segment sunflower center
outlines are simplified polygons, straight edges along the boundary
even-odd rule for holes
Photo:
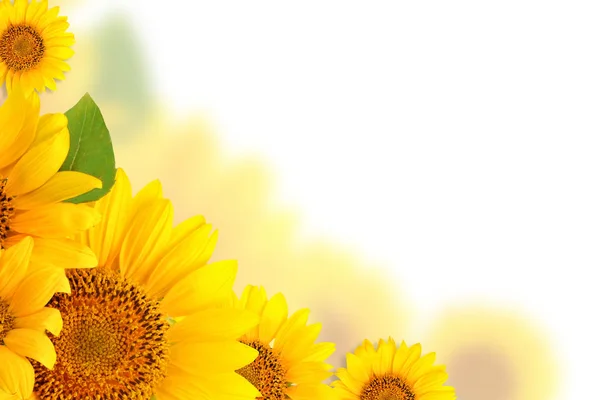
[[[42,37],[36,30],[29,26],[25,25],[10,25],[4,32],[0,38],[0,59],[7,65],[10,70],[17,71],[28,70],[36,66],[41,60],[45,52],[45,45]]]
[[[416,397],[411,387],[404,382],[400,377],[388,375],[382,376],[375,376],[364,386],[360,396],[360,400],[415,400]]]
[[[263,396],[256,398],[262,400],[276,400],[285,399],[285,390],[287,386],[285,379],[285,371],[278,356],[273,351],[269,346],[265,346],[259,341],[255,341],[247,342],[243,340],[241,341],[259,352],[259,354],[255,360],[250,364],[236,371],[239,374],[245,378],[258,389]]]
[[[9,311],[9,307],[7,303],[0,299],[0,345],[4,345],[4,340],[9,331],[13,330],[14,322],[14,317]]]
[[[61,311],[63,319],[63,328],[59,337],[50,337],[57,351],[57,363],[52,371],[34,362],[36,377],[34,390],[41,400],[102,399],[149,399],[160,382],[164,379],[169,358],[166,334],[169,324],[158,309],[158,302],[149,299],[141,288],[116,274],[98,268],[87,270],[67,270],[72,290],[71,295],[59,293],[52,298],[48,305]]]
[[[8,179],[1,179],[0,182],[0,248],[4,249],[4,242],[7,238],[10,230],[9,222],[14,213],[14,208],[12,205],[12,198],[5,191],[5,187]]]

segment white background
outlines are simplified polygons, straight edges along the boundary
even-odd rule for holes
[[[545,328],[564,364],[562,399],[587,398],[596,391],[598,355],[598,281],[600,230],[600,122],[600,15],[594,2],[566,1],[446,1],[442,2],[226,1],[114,1],[82,7],[81,13],[92,20],[110,8],[124,8],[141,33],[159,93],[174,114],[184,115],[199,110],[212,114],[226,149],[234,154],[260,154],[277,173],[280,200],[302,208],[304,235],[331,237],[388,266],[425,317],[450,301],[481,299],[523,310]]]

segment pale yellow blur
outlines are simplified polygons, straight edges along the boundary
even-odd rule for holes
[[[424,339],[431,350],[436,352],[438,361],[446,364],[450,378],[449,383],[455,387],[458,398],[462,400],[515,400],[552,399],[560,383],[556,358],[551,344],[537,324],[520,312],[473,304],[444,310],[443,316],[433,324],[428,337]]]

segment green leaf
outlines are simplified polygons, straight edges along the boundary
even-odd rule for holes
[[[77,104],[65,113],[68,120],[68,127],[70,134],[70,150],[59,171],[79,171],[101,179],[103,185],[102,189],[95,189],[67,201],[74,203],[79,203],[97,200],[107,194],[114,184],[116,172],[113,146],[109,133],[99,108],[87,92]]]

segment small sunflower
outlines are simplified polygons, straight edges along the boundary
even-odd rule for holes
[[[73,34],[65,32],[69,26],[67,18],[58,16],[59,8],[55,7],[48,9],[47,1],[14,0],[14,4],[7,0],[2,0],[0,7],[0,80],[5,81],[9,92],[17,82],[26,93],[36,90],[40,92],[47,88],[53,90],[57,89],[55,80],[64,80],[64,72],[70,69],[69,65],[64,61],[71,57],[74,53],[70,47],[75,43]]]
[[[55,350],[45,331],[58,335],[62,327],[61,315],[57,310],[44,307],[56,291],[69,291],[69,285],[63,273],[58,268],[30,263],[33,244],[32,238],[25,238],[7,250],[0,250],[0,399],[28,399],[32,394],[34,379],[34,370],[27,358],[35,360],[48,368],[53,368],[56,360]]]
[[[456,398],[454,388],[442,385],[448,377],[444,366],[432,366],[435,359],[435,353],[430,353],[421,357],[421,344],[416,344],[408,347],[404,340],[398,348],[393,339],[389,337],[388,341],[380,340],[377,349],[367,340],[352,353],[347,354],[347,368],[340,368],[336,374],[340,380],[332,382],[339,400],[452,400]]]
[[[7,248],[18,242],[26,236],[32,236],[35,243],[33,257],[40,258],[49,263],[65,265],[68,261],[72,267],[84,268],[96,266],[96,257],[90,249],[78,242],[66,238],[90,227],[98,221],[99,213],[84,204],[66,203],[62,201],[102,186],[101,180],[89,175],[73,171],[58,171],[68,154],[70,142],[67,119],[63,114],[47,114],[39,117],[39,97],[34,92],[27,97],[15,89],[0,107],[0,209],[0,248]]]
[[[331,398],[332,390],[322,382],[332,375],[329,371],[332,367],[324,362],[335,350],[335,344],[325,342],[314,344],[321,329],[321,324],[307,325],[309,309],[301,309],[288,318],[288,310],[287,303],[283,295],[279,293],[268,299],[264,288],[250,285],[245,288],[240,300],[235,301],[238,308],[251,311],[260,317],[259,324],[240,337],[240,341],[256,349],[259,354],[255,361],[237,371],[257,388],[262,394],[256,399],[269,400],[281,400],[290,398],[296,400],[314,400]]]
[[[173,208],[171,202],[163,197],[160,182],[149,183],[133,198],[129,180],[123,171],[118,169],[115,184],[109,193],[92,206],[103,214],[102,222],[80,236],[81,242],[91,247],[98,257],[99,265],[94,269],[68,270],[68,276],[72,290],[69,296],[58,294],[48,304],[63,314],[63,330],[60,336],[50,337],[57,350],[57,362],[53,371],[37,363],[34,393],[43,400],[99,398],[108,399],[148,399],[154,396],[157,400],[238,399],[253,399],[258,393],[255,388],[234,371],[256,359],[257,351],[238,342],[237,338],[259,321],[252,313],[228,307],[237,267],[236,263],[225,261],[205,265],[214,250],[217,236],[201,216],[192,217],[173,228]]]

